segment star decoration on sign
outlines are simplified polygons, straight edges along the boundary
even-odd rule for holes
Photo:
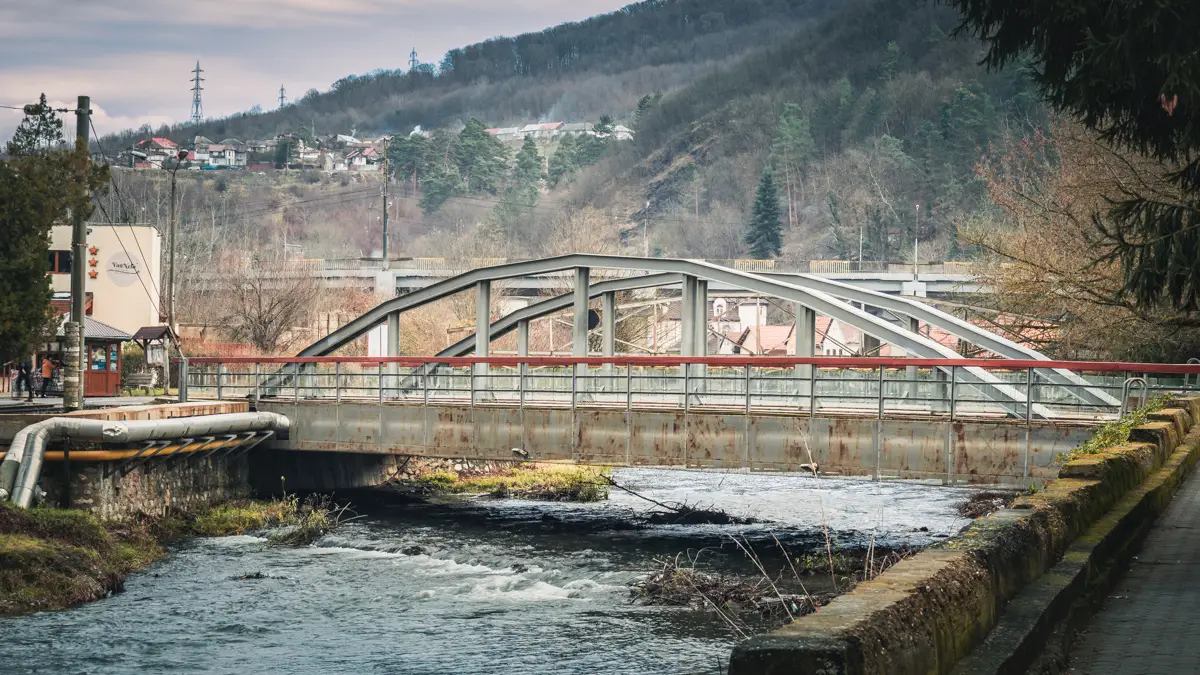
[[[87,262],[89,262],[89,266],[94,267],[98,266],[98,261],[96,258],[92,258]]]
[[[97,279],[99,273],[95,270],[90,270],[89,273],[89,277],[92,279]]]
[[[98,253],[98,248],[95,246],[91,246],[89,249],[89,253],[93,256],[97,255]]]

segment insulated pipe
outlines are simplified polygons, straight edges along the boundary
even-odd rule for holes
[[[253,431],[281,431],[289,428],[290,423],[287,417],[275,413],[257,412],[121,422],[56,417],[30,425],[17,433],[0,467],[0,499],[9,499],[18,506],[28,508],[39,477],[47,443],[51,440],[66,438],[96,441],[106,443],[119,443],[201,437]]]

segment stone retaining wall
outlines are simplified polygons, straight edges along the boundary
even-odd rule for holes
[[[71,507],[89,511],[103,519],[120,520],[140,514],[163,516],[170,510],[195,511],[221,502],[249,497],[250,489],[246,456],[231,458],[214,456],[202,459],[191,455],[154,459],[124,475],[116,469],[118,462],[90,463],[72,462],[70,479]],[[64,462],[46,462],[38,483],[47,493],[48,504],[63,503],[66,479]]]
[[[1011,507],[974,522],[953,538],[904,561],[813,614],[772,633],[750,639],[735,648],[729,669],[730,675],[787,673],[792,675],[947,673],[988,635],[1008,600],[1059,562],[1070,545],[1117,504],[1122,497],[1148,480],[1172,455],[1200,415],[1200,398],[1178,401],[1180,407],[1155,414],[1152,421],[1134,430],[1129,444],[1067,462],[1058,473],[1060,477],[1038,493],[1019,498]],[[1200,446],[1200,435],[1192,434],[1186,441]]]

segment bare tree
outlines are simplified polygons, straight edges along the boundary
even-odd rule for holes
[[[251,344],[264,354],[276,354],[288,348],[306,333],[321,296],[320,281],[301,265],[291,261],[269,261],[253,258],[243,262],[229,265],[222,271],[221,292],[225,303],[222,322],[226,327],[231,338]]]
[[[1164,176],[1174,168],[1133,153],[1116,150],[1089,132],[1071,123],[1058,123],[1050,135],[1039,133],[995,146],[977,170],[999,212],[989,217],[981,217],[961,228],[964,240],[988,252],[991,264],[983,269],[987,282],[995,289],[994,304],[1013,321],[1020,317],[1048,320],[1055,327],[1044,347],[1056,355],[1066,357],[1161,360],[1183,360],[1200,352],[1200,315],[1163,306],[1147,306],[1121,294],[1124,282],[1120,262],[1102,259],[1104,243],[1092,218],[1105,218],[1111,197],[1130,194],[1169,195],[1174,188]]]

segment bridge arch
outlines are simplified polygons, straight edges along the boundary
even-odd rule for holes
[[[477,316],[477,332],[470,340],[475,346],[477,355],[485,356],[491,340],[518,327],[520,322],[574,305],[586,313],[587,302],[595,295],[622,290],[684,283],[685,351],[696,334],[695,319],[697,280],[711,281],[794,302],[798,305],[856,327],[865,334],[903,349],[907,354],[927,358],[956,358],[958,354],[936,341],[900,327],[842,301],[850,300],[919,319],[1007,358],[1049,360],[1044,355],[910,299],[896,297],[809,275],[759,274],[730,269],[702,261],[585,254],[567,255],[479,268],[386,301],[298,353],[298,357],[326,356],[388,320],[397,327],[400,314],[473,287],[485,292],[491,282],[516,277],[576,270],[576,287],[572,293],[547,300],[498,320],[482,333],[482,325],[488,322],[489,314],[482,305]],[[990,399],[1024,404],[1023,394],[982,369],[967,368],[966,373]],[[1089,403],[1111,404],[1112,399],[1102,392],[1078,387],[1085,383],[1078,375],[1047,370],[1042,376],[1071,386],[1066,390]],[[589,272],[592,268],[630,271],[636,276],[590,285]],[[586,356],[586,330],[575,331],[575,351]],[[1035,405],[1034,410],[1039,416],[1044,412]],[[487,293],[480,293],[482,303]]]

